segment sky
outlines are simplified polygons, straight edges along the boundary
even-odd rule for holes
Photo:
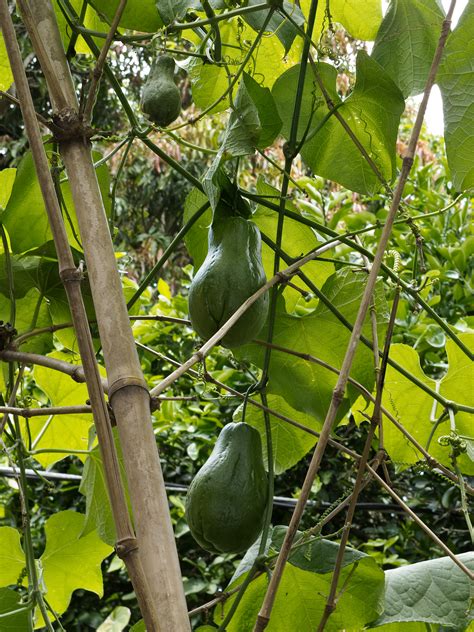
[[[425,120],[428,131],[433,134],[443,135],[444,125],[442,103],[440,92],[438,87],[435,85],[432,90],[430,96],[425,117]],[[468,0],[457,0],[456,7],[453,16],[452,27],[454,28],[457,23],[462,12],[467,4]],[[450,0],[441,0],[446,12],[450,3]],[[413,99],[417,102],[420,102],[422,97],[420,95]]]

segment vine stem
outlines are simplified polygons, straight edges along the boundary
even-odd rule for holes
[[[169,375],[149,392],[152,397],[157,396],[172,384],[190,368],[197,363],[203,360],[208,354],[220,341],[237,321],[250,307],[259,297],[264,295],[268,290],[279,283],[284,282],[292,276],[302,266],[306,263],[312,260],[317,256],[335,246],[337,242],[330,244],[326,244],[298,260],[283,271],[277,273],[242,304],[224,324],[196,353],[177,369]]]
[[[127,0],[120,0],[118,5],[104,44],[101,50],[92,74],[92,78],[83,112],[83,118],[84,122],[89,123],[92,118],[92,114],[96,99],[108,52],[112,43],[121,18],[127,4]]]
[[[387,219],[377,248],[351,336],[339,376],[317,446],[314,452],[294,511],[260,610],[254,632],[262,632],[268,625],[282,575],[300,522],[331,433],[339,406],[343,398],[353,360],[359,341],[363,325],[373,292],[382,261],[401,200],[404,188],[413,163],[417,143],[432,86],[433,86],[443,51],[450,29],[451,18],[457,0],[452,0],[445,20],[444,20],[441,33],[410,139]]]

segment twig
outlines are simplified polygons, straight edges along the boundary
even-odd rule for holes
[[[87,99],[83,113],[83,118],[84,122],[89,123],[92,117],[92,113],[94,106],[107,55],[114,38],[118,26],[128,0],[120,0],[118,5],[107,36],[92,74],[91,85],[90,83]]]
[[[6,406],[0,407],[0,414],[10,414],[28,418],[39,416],[68,415],[84,414],[93,412],[90,405],[77,405],[75,406],[62,406],[54,407],[32,408],[23,408]]]
[[[273,286],[286,280],[292,276],[302,266],[313,259],[320,254],[335,246],[337,242],[330,244],[326,244],[317,249],[294,263],[285,270],[275,275],[243,303],[218,331],[189,359],[179,368],[167,377],[159,384],[150,391],[150,396],[157,396],[172,384],[191,367],[198,362],[202,361],[206,356],[220,341],[237,321],[258,298],[266,293]]]
[[[374,259],[342,366],[329,409],[315,450],[302,487],[300,496],[289,526],[260,611],[255,632],[261,632],[268,624],[285,565],[316,475],[318,471],[340,404],[343,398],[350,371],[377,278],[406,182],[410,171],[430,92],[434,82],[444,46],[449,33],[450,22],[456,0],[452,0],[441,34],[430,71],[423,97],[412,132],[407,151],[388,215]]]

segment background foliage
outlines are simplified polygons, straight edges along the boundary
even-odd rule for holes
[[[439,76],[446,114],[446,144],[423,131],[386,261],[406,283],[398,310],[391,357],[443,397],[467,405],[473,367],[439,322],[413,299],[412,287],[466,347],[472,343],[473,328],[472,282],[474,239],[471,228],[473,183],[470,84],[458,83],[469,71],[472,3],[448,43]],[[310,2],[301,2],[301,9],[289,2],[290,19],[275,14],[234,88],[233,101],[221,97],[229,85],[229,70],[237,72],[263,24],[257,12],[221,23],[220,32],[227,50],[223,66],[183,55],[176,75],[184,107],[181,121],[194,123],[171,131],[149,129],[147,138],[202,182],[210,200],[219,195],[218,174],[223,166],[240,186],[268,199],[279,194],[286,141],[290,135],[302,42],[297,29],[304,24]],[[112,552],[114,532],[90,415],[22,420],[21,434],[29,450],[26,466],[76,476],[66,481],[50,481],[40,475],[30,480],[29,499],[34,549],[54,608],[67,630],[122,630],[140,617],[123,565]],[[348,3],[333,1],[329,17],[320,2],[316,20],[318,69],[339,112],[349,121],[387,183],[398,173],[414,119],[403,99],[423,90],[443,16],[437,2],[393,1],[383,21],[379,1],[364,3],[364,17]],[[263,362],[263,346],[253,343],[234,354],[218,346],[199,370],[182,378],[166,395],[182,399],[164,401],[153,416],[190,609],[244,579],[251,557],[213,556],[197,547],[184,520],[184,490],[208,456],[222,425],[241,416],[241,400],[217,383],[243,394],[256,381]],[[405,601],[400,586],[422,587],[427,577],[439,577],[440,617],[421,598],[402,625],[408,630],[425,630],[424,624],[466,629],[468,595],[464,576],[441,556],[431,541],[373,482],[361,493],[342,578],[355,573],[328,629],[341,629],[349,616],[359,630],[369,623],[392,630]],[[127,299],[131,296],[205,197],[179,172],[136,138],[130,144],[129,123],[116,93],[103,80],[92,120],[99,133],[94,143],[101,184]],[[292,258],[309,251],[331,231],[358,237],[360,246],[374,253],[387,214],[389,196],[333,117],[323,125],[330,109],[308,74],[304,87],[298,136],[307,138],[293,169],[291,193],[286,208],[296,216],[285,220],[282,248]],[[0,253],[0,319],[12,320],[11,278],[14,282],[15,326],[19,334],[70,320],[19,110],[1,96],[0,204],[9,246]],[[305,268],[310,283],[296,280],[302,292],[286,286],[279,300],[274,342],[340,366],[349,333],[315,294],[311,283],[352,323],[364,285],[366,262],[358,249],[345,242]],[[452,550],[470,563],[471,540],[459,489],[437,470],[431,470],[400,434],[387,424],[385,435],[389,473],[396,489]],[[139,112],[140,92],[152,58],[160,48],[199,50],[202,35],[187,29],[168,39],[162,34],[145,46],[136,31],[150,33],[164,25],[204,16],[199,6],[188,12],[188,2],[129,2],[120,25],[125,36],[111,47],[110,64],[136,117],[146,126]],[[270,407],[314,430],[320,429],[336,378],[325,369],[274,351],[268,386]],[[205,257],[209,210],[174,250],[131,312],[135,315],[187,319],[187,290],[194,271]],[[441,416],[442,407],[433,410],[433,398],[389,367],[384,405],[446,466],[453,467],[452,446],[437,442],[450,431],[448,414],[435,426],[427,420]],[[156,320],[135,320],[133,328],[146,378],[151,388],[192,353],[199,341],[187,324]],[[271,416],[276,459],[274,525],[287,525],[316,439]],[[308,559],[331,560],[345,517],[341,512],[311,546],[325,548],[291,561],[281,587],[305,586],[296,600],[276,602],[274,630],[283,629],[288,611],[294,619],[315,593],[327,593],[331,567],[322,568]],[[24,562],[19,533],[22,522],[17,481],[5,477],[0,483],[1,548],[4,552],[0,613],[18,608]],[[355,462],[329,447],[300,528],[311,529],[354,488]],[[26,370],[16,405],[28,407],[85,403],[86,387],[70,384],[70,378],[37,366]],[[370,407],[354,389],[348,389],[334,437],[360,453],[366,436]],[[71,28],[60,9],[69,3],[55,2],[77,90],[84,91],[95,60],[82,36],[70,50]],[[31,337],[21,349],[77,362],[74,334],[68,328]],[[14,16],[37,112],[51,115],[44,79],[19,19]],[[253,583],[228,630],[244,630],[255,617],[265,584],[263,575]],[[455,422],[465,446],[454,465],[472,475],[472,417],[458,411]],[[95,0],[87,9],[83,23],[90,29],[105,32],[117,3]],[[78,260],[82,254],[69,188],[64,181],[59,184],[69,236]],[[351,375],[372,392],[374,381],[370,349],[361,346]],[[387,278],[376,294],[379,332],[382,337],[396,286]],[[276,241],[277,215],[261,203],[254,207],[253,220],[270,240]],[[2,465],[10,468],[18,429],[8,420]],[[193,625],[220,623],[231,602],[193,618]],[[0,38],[0,88],[7,90],[11,83]],[[268,278],[272,275],[274,254],[267,241],[261,253]],[[261,412],[250,406],[245,419],[265,434]],[[52,144],[47,144],[58,183],[64,175]],[[269,552],[278,551],[282,527],[274,527]],[[8,620],[9,629],[27,629],[21,613]],[[0,380],[5,395],[12,376],[3,362]],[[312,630],[319,620],[322,600],[307,617]],[[216,3],[215,10],[231,10],[242,3]],[[94,317],[87,281],[84,288],[90,318]],[[373,588],[369,609],[364,607],[368,584]],[[414,68],[407,62],[407,53],[421,62]],[[249,133],[249,120],[257,121],[258,131]],[[385,602],[380,581],[386,570]],[[370,57],[366,40],[376,40]],[[199,111],[208,109],[212,115],[200,119]]]

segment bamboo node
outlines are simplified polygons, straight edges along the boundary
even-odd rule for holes
[[[90,138],[95,134],[95,130],[90,126],[85,124],[79,114],[72,108],[64,108],[53,115],[52,123],[50,127],[53,133],[54,139],[59,143],[64,143],[70,141],[82,140],[89,143]]]
[[[123,559],[127,556],[133,551],[138,550],[138,546],[137,541],[135,537],[126,537],[128,538],[123,538],[117,541],[114,548],[116,553],[119,558]]]
[[[65,283],[81,282],[83,277],[82,269],[78,268],[67,268],[60,271],[60,277],[62,282]]]
[[[139,387],[145,390],[148,394],[149,392],[147,385],[145,381],[142,377],[136,376],[125,376],[116,380],[111,384],[110,384],[108,389],[109,401],[111,401],[113,395],[118,391],[124,388],[131,386]]]

